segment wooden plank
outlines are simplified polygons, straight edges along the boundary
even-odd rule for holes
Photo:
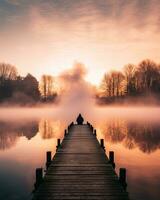
[[[89,199],[106,200],[129,200],[128,194],[123,188],[119,181],[117,176],[104,151],[100,146],[96,138],[91,131],[88,125],[73,125],[69,132],[62,142],[61,147],[57,151],[47,171],[41,184],[35,192],[32,200],[38,200],[71,199],[81,199],[85,200]]]

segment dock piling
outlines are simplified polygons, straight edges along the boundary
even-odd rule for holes
[[[36,190],[41,183],[42,183],[43,177],[43,168],[36,168],[36,177],[35,188]]]
[[[57,139],[57,144],[56,149],[58,149],[61,145],[61,140],[59,139]]]
[[[109,161],[112,165],[113,168],[115,168],[114,156],[114,152],[113,151],[109,151]]]
[[[93,127],[94,126],[90,125],[91,130],[93,133]]]
[[[70,131],[74,124],[73,121],[68,127],[68,133]]]
[[[67,136],[67,130],[65,129],[64,137],[65,136]]]
[[[96,128],[94,131],[94,135],[97,136]]]
[[[51,158],[52,160],[51,155],[52,154],[51,151],[47,151],[46,154],[46,167],[48,170],[48,166],[49,167],[51,163]]]
[[[104,139],[101,139],[100,142],[101,147],[105,150],[104,141]]]
[[[126,189],[127,185],[126,178],[126,169],[124,168],[120,168],[119,173],[119,180],[124,189]]]

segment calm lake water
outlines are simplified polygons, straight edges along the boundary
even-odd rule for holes
[[[45,157],[46,151],[52,151],[54,156],[57,138],[63,138],[64,130],[68,123],[74,120],[78,113],[75,109],[73,112],[48,108],[26,109],[15,108],[13,109],[1,109],[0,124],[0,199],[5,200],[25,200],[30,199],[33,188],[34,190],[35,172],[35,168],[40,167],[45,168]],[[106,154],[112,149],[115,153],[116,169],[118,173],[120,167],[125,167],[127,170],[127,174],[128,192],[132,200],[160,200],[160,125],[159,108],[145,108],[147,107],[131,108],[110,108],[97,108],[92,111],[83,111],[85,119],[91,122],[97,130],[98,135],[98,139],[105,138]]]

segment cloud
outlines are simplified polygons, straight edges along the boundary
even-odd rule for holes
[[[21,9],[17,8],[17,10],[12,11],[9,6],[3,8],[6,10],[11,10],[11,12],[11,13],[6,12],[5,17],[11,14],[17,12],[17,16],[20,13],[26,15],[27,12],[20,12],[24,9],[28,10],[28,14],[32,12],[32,17],[34,18],[33,13],[38,14],[41,21],[42,19],[48,23],[58,21],[59,23],[64,22],[70,23],[79,22],[85,26],[94,26],[95,22],[100,21],[104,22],[107,28],[108,21],[114,24],[119,25],[118,29],[121,24],[126,25],[129,27],[133,26],[135,28],[141,28],[148,25],[148,23],[151,23],[158,27],[160,17],[159,8],[160,10],[159,0],[133,0],[135,1],[127,0],[98,0],[100,1],[94,0],[84,0],[86,1],[81,0],[77,1],[73,0],[60,0],[56,1],[46,0],[32,0],[34,1],[26,0],[4,0],[11,5],[21,5]]]
[[[159,27],[160,12],[159,14],[160,5],[158,4],[158,0],[148,0],[142,1],[136,0],[132,1],[128,0],[113,0],[103,0],[97,1],[93,0],[79,1],[64,1],[60,0],[58,1],[41,1],[38,3],[31,4],[29,13],[30,13],[31,30],[33,30],[40,34],[54,34],[57,30],[62,31],[66,31],[66,33],[70,34],[72,33],[73,37],[84,38],[89,36],[88,40],[94,41],[99,37],[104,43],[104,40],[111,42],[123,41],[127,38],[135,42],[135,33],[137,40],[138,35],[142,38],[142,31],[147,32],[154,33]],[[118,38],[119,34],[125,35],[125,37]]]
[[[18,6],[16,5],[20,5],[23,0],[6,0],[4,1],[8,3],[9,4],[14,5]]]
[[[24,66],[22,72],[28,69],[37,76],[42,73],[49,73],[55,69],[56,73],[56,67],[63,69],[71,64],[75,60],[80,60],[87,65],[90,71],[109,70],[114,67],[120,69],[127,62],[131,62],[136,63],[147,57],[159,62],[160,52],[159,42],[160,42],[159,26],[160,20],[160,7],[159,0],[99,0],[44,0],[14,0],[16,1],[7,0],[12,3],[19,4],[19,6],[13,6],[9,4],[5,5],[0,2],[1,9],[0,12],[0,41],[1,45],[0,49],[1,53],[0,58],[3,61],[8,61],[20,66]],[[21,58],[18,56],[21,54]]]

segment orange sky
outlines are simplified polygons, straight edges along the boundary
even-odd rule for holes
[[[122,69],[124,65],[130,62],[136,64],[146,57],[154,60],[160,62],[160,12],[160,7],[159,0],[98,0],[51,0],[0,0],[0,62],[7,62],[16,65],[20,74],[25,75],[28,71],[38,78],[44,73],[50,73],[53,75],[57,75],[65,69],[71,67],[76,60],[85,64],[88,70],[87,80],[97,84],[101,80],[103,73],[112,69]]]

